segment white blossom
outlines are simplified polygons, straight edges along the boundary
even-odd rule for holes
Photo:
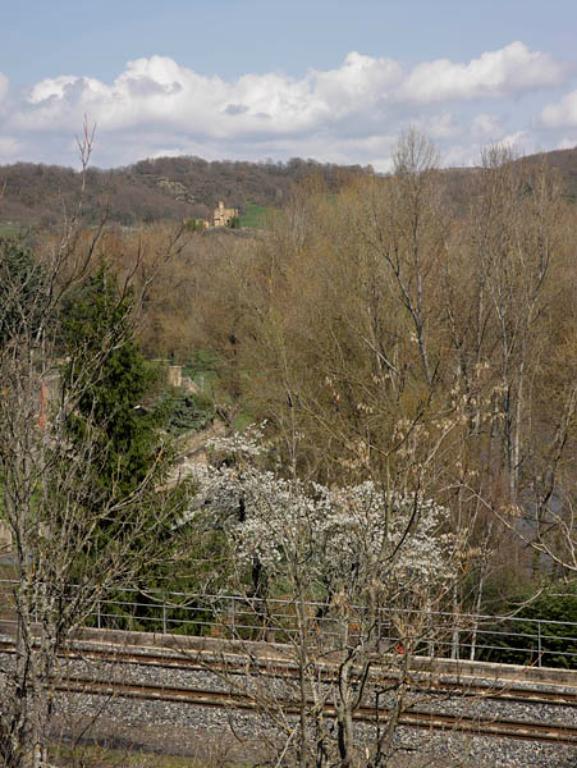
[[[270,471],[259,468],[256,461],[262,453],[262,431],[253,429],[246,435],[236,435],[214,441],[213,448],[229,455],[229,461],[200,470],[196,479],[202,507],[213,523],[225,531],[231,542],[239,565],[248,564],[257,559],[271,574],[282,575],[289,567],[310,581],[311,594],[323,589],[330,594],[345,593],[352,599],[361,599],[366,589],[390,593],[414,592],[450,582],[452,575],[453,538],[445,532],[448,510],[429,499],[387,491],[369,480],[356,485],[333,488],[280,477]]]

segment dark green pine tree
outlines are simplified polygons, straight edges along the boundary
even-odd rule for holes
[[[45,298],[42,288],[42,271],[32,252],[23,239],[17,238],[1,237],[0,242],[0,348],[12,340],[16,340],[21,333],[34,333],[37,328],[37,319],[40,315],[41,305]]]
[[[68,359],[64,386],[80,391],[77,411],[71,419],[71,429],[80,438],[88,422],[93,429],[100,457],[98,479],[100,490],[125,498],[141,484],[155,466],[159,448],[159,427],[162,419],[158,409],[143,409],[142,404],[154,382],[153,370],[140,351],[134,337],[132,320],[133,298],[129,292],[120,292],[117,281],[107,268],[103,267],[89,278],[78,292],[63,307],[62,333],[63,351]],[[91,368],[97,350],[106,350],[105,361],[95,376]]]
[[[92,492],[87,504],[99,505],[125,501],[138,491],[138,517],[142,520],[142,511],[149,510],[151,524],[157,531],[158,545],[167,552],[167,566],[156,564],[130,586],[138,592],[119,593],[114,596],[122,602],[137,600],[139,607],[135,612],[111,604],[106,610],[115,614],[114,625],[152,627],[158,618],[158,608],[149,601],[148,590],[161,586],[169,589],[174,576],[168,564],[173,561],[175,544],[171,521],[181,516],[187,496],[186,483],[168,490],[165,482],[171,456],[162,428],[168,416],[164,405],[153,406],[158,381],[155,368],[140,352],[133,330],[133,295],[119,290],[118,282],[109,269],[103,267],[87,280],[79,291],[63,306],[61,330],[62,352],[67,360],[63,387],[80,394],[75,400],[77,405],[70,417],[70,439],[82,442],[89,430],[90,440],[95,441]],[[121,503],[120,509],[95,531],[96,546],[115,537],[115,532],[129,523],[134,505]],[[174,518],[167,519],[164,531],[157,530],[156,519],[160,494],[173,510]],[[92,360],[101,359],[105,350],[104,362],[95,376]],[[135,550],[139,547],[138,533],[134,538]],[[142,408],[145,401],[150,407]]]

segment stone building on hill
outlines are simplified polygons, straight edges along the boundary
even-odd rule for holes
[[[235,208],[224,208],[224,201],[219,201],[217,207],[213,213],[213,217],[212,226],[216,228],[230,226],[232,220],[239,217],[239,210]]]

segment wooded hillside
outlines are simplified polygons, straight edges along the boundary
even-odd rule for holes
[[[371,169],[358,166],[347,167],[294,159],[285,164],[269,162],[259,163],[225,161],[211,162],[195,157],[164,158],[145,160],[128,167],[110,170],[92,169],[87,173],[87,220],[99,221],[106,212],[109,220],[128,226],[143,222],[205,217],[221,198],[228,205],[244,210],[249,203],[265,206],[279,206],[286,202],[292,185],[306,177],[314,175],[320,176],[329,189],[336,190],[353,177],[372,173]],[[80,192],[81,174],[69,168],[28,163],[19,163],[0,167],[0,190],[5,190],[0,199],[0,223],[49,225],[61,221],[64,209],[72,207]]]

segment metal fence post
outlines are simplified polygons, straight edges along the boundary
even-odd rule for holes
[[[216,636],[229,634],[232,639],[245,635],[252,636],[259,627],[243,617],[253,609],[257,618],[262,616],[266,639],[272,641],[276,630],[282,637],[294,638],[299,633],[299,624],[292,612],[290,601],[272,599],[268,602],[240,595],[201,595],[194,593],[156,591],[153,602],[143,604],[129,598],[136,590],[126,587],[118,598],[104,590],[97,592],[88,619],[99,629],[117,626],[135,627],[141,606],[146,610],[144,631],[159,631],[154,610],[160,607],[162,612],[161,627],[164,634],[169,634],[169,620],[174,627],[188,627],[192,634],[202,635],[209,630]],[[513,650],[541,669],[556,663],[557,656],[576,662],[577,653],[572,650],[577,639],[577,622],[534,618],[527,626],[525,617],[473,614],[464,614],[458,618],[455,612],[428,610],[427,632],[422,635],[418,648],[421,653],[456,659],[468,657],[473,661],[488,650],[496,651],[499,658]],[[360,637],[361,641],[371,639],[371,646],[379,653],[385,652],[389,646],[402,646],[386,609],[379,606],[371,616],[373,621],[368,636]],[[322,612],[313,621],[320,639],[338,637],[331,614]],[[28,593],[30,620],[43,621],[43,585],[36,585],[37,592]],[[303,618],[308,621],[326,605],[318,602],[305,602]],[[0,594],[20,588],[16,581],[0,578]],[[357,622],[352,622],[348,627],[353,636],[357,634]],[[409,617],[417,612],[411,609],[399,609]],[[273,622],[278,618],[282,631],[274,629]],[[279,617],[275,613],[275,605],[279,606]],[[560,649],[556,651],[557,643],[561,643]],[[439,628],[443,632],[437,638]]]
[[[452,630],[451,649],[451,659],[460,659],[460,631],[458,626],[454,625]]]

